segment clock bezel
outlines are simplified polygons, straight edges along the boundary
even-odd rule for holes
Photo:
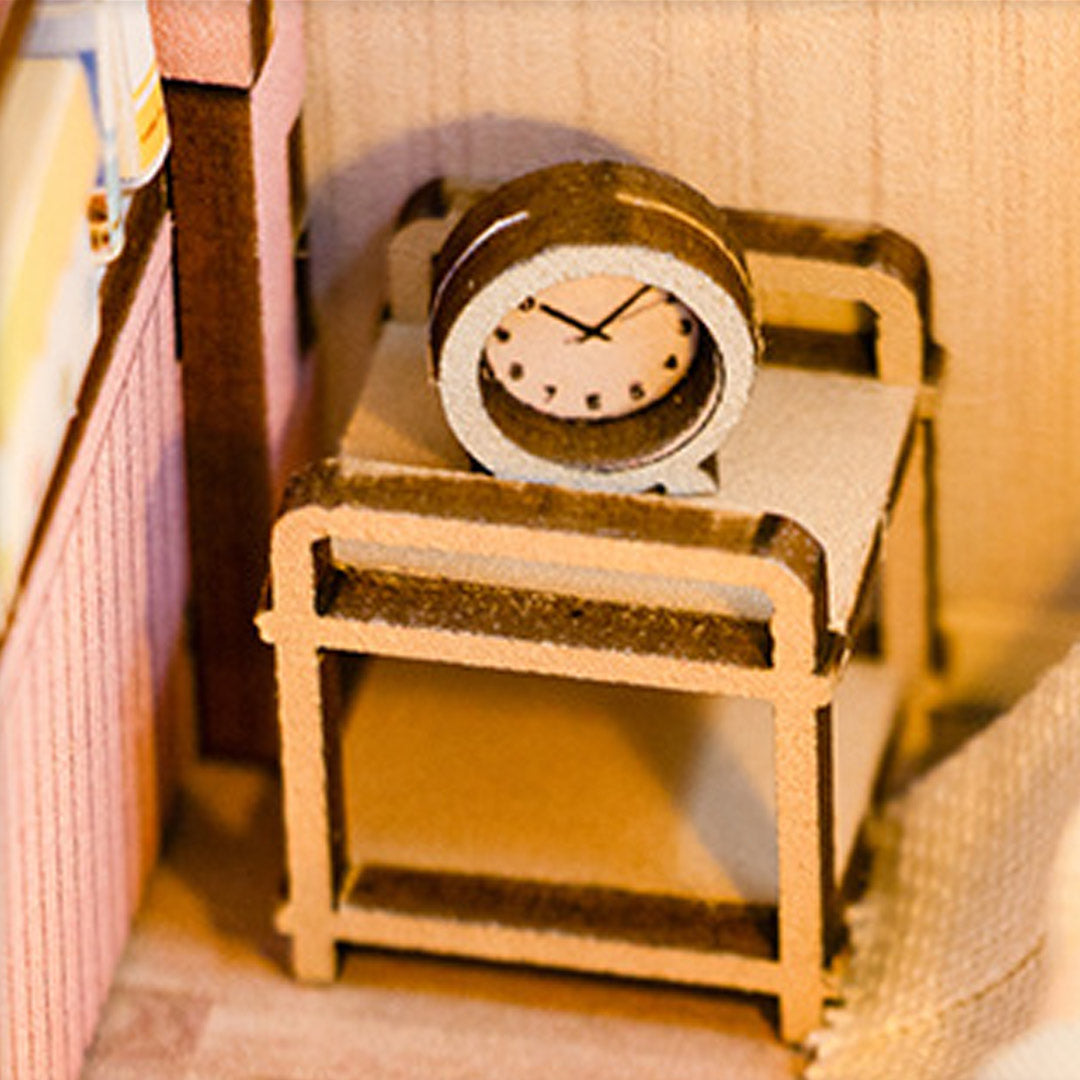
[[[701,469],[702,462],[713,456],[743,411],[752,385],[759,345],[749,282],[742,258],[725,233],[723,214],[702,196],[674,179],[636,166],[596,163],[556,166],[506,184],[466,214],[437,256],[429,332],[434,373],[450,429],[474,458],[499,476],[598,490],[640,491],[659,486],[670,492],[709,490],[715,484]],[[603,274],[628,277],[673,294],[693,315],[713,348],[704,361],[713,371],[684,413],[685,424],[674,429],[656,420],[678,410],[679,383],[664,399],[637,413],[596,423],[620,425],[621,434],[609,442],[630,448],[621,454],[582,452],[583,439],[574,432],[584,422],[569,420],[521,425],[485,384],[481,365],[486,342],[500,320],[524,298],[558,283]]]

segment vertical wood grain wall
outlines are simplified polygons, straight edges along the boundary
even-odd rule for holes
[[[18,609],[17,620],[0,656],[0,1075],[6,1080],[75,1080],[94,1029],[148,869],[156,853],[164,786],[175,776],[182,707],[182,622],[188,575],[179,367],[175,358],[168,227],[159,233],[137,297],[119,339]]]
[[[229,86],[180,79],[165,84],[173,142],[172,191],[176,224],[179,315],[183,335],[185,409],[193,567],[193,619],[198,670],[201,746],[209,753],[275,758],[277,733],[272,652],[259,640],[253,621],[267,570],[270,531],[282,489],[290,472],[311,457],[313,379],[298,324],[294,264],[294,211],[300,225],[303,197],[290,181],[290,141],[297,136],[304,86],[304,49],[301,7],[288,1],[274,8],[275,36],[262,66],[253,69],[251,86]],[[166,2],[155,5],[174,24],[198,32],[196,59],[227,35],[229,24],[243,24],[267,4],[235,5],[208,0],[213,16]]]
[[[937,455],[942,600],[956,693],[985,697],[1010,697],[1080,629],[1080,174],[1080,18],[1074,5],[1023,3],[764,3],[592,0],[557,2],[339,2],[307,4],[309,59],[307,112],[312,195],[313,251],[332,421],[340,422],[358,379],[375,303],[381,233],[412,186],[440,172],[495,178],[571,156],[626,155],[681,175],[724,204],[879,222],[907,234],[926,250],[933,274],[935,332],[948,353]]]

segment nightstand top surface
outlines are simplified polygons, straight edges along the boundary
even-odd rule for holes
[[[821,373],[766,365],[760,369],[747,411],[720,453],[720,490],[715,494],[692,499],[723,510],[782,514],[801,524],[823,545],[827,560],[829,621],[832,628],[843,632],[852,616],[880,527],[891,501],[915,413],[916,390],[886,385],[871,378]],[[449,429],[428,376],[423,328],[388,322],[370,360],[365,382],[340,448],[343,456],[404,466],[469,470],[469,461]]]

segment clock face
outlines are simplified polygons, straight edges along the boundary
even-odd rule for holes
[[[626,276],[596,275],[561,282],[525,297],[501,319],[484,344],[484,357],[492,375],[513,398],[541,413],[563,420],[600,421],[631,415],[665,398],[687,373],[695,357],[702,331],[692,312],[667,291]]]

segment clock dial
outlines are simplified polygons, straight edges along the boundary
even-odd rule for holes
[[[561,282],[524,298],[500,320],[485,342],[484,354],[493,376],[513,398],[546,415],[567,420],[601,421],[636,413],[665,398],[688,372],[697,350],[701,331],[698,322],[686,306],[664,290],[626,276],[596,275]]]

